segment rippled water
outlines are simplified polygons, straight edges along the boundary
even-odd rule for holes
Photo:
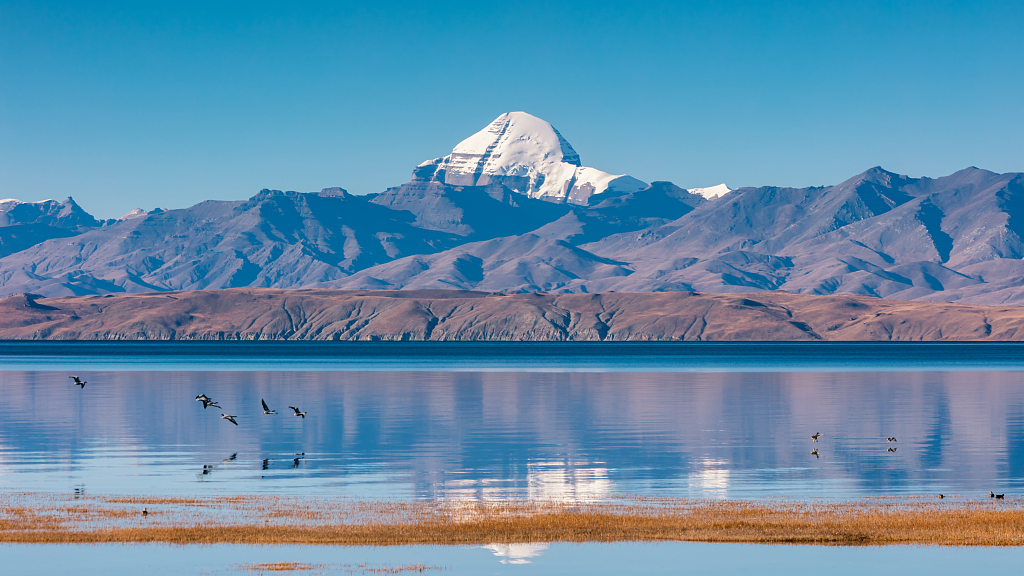
[[[516,352],[504,360],[499,348],[478,348],[460,356],[444,346],[391,355],[343,354],[322,348],[253,348],[110,347],[5,347],[0,352],[0,490],[149,494],[269,493],[343,495],[413,499],[452,497],[546,497],[599,498],[625,494],[725,498],[851,496],[888,494],[1021,492],[1024,481],[1024,394],[1021,347],[878,347],[818,348],[752,345],[713,349],[706,355],[657,347],[589,355],[571,347],[569,354]],[[204,409],[193,397],[202,392],[218,400],[224,410]],[[70,385],[71,372],[89,382],[83,390]],[[261,415],[261,397],[280,414]],[[290,416],[289,404],[307,411],[306,419]],[[238,415],[238,427],[220,418],[221,412]],[[815,444],[807,436],[817,431],[825,435]]]

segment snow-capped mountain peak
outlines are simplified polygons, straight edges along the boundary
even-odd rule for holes
[[[143,218],[150,213],[140,208],[136,208],[123,216],[116,221],[124,221],[132,219]]]
[[[531,197],[585,204],[591,195],[610,190],[629,192],[645,189],[646,184],[627,175],[614,175],[596,169],[583,166],[577,153],[564,137],[548,122],[524,112],[510,112],[501,115],[482,130],[459,143],[450,155],[422,163],[414,172],[414,178],[440,181],[454,186],[473,186],[493,184],[502,184],[513,190]]]
[[[723,183],[715,186],[700,188],[687,189],[687,191],[694,194],[698,194],[708,199],[713,199],[718,198],[732,191],[726,184]]]

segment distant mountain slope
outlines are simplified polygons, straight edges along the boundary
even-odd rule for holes
[[[884,300],[865,296],[810,296],[772,292],[759,294],[633,293],[597,294],[495,294],[450,290],[367,291],[228,289],[172,293],[51,298],[22,295],[0,299],[0,339],[107,340],[390,340],[481,341],[716,341],[1015,340],[1024,339],[1024,307],[994,307]]]
[[[626,282],[596,285],[593,290],[759,290],[774,289],[817,294],[847,292],[908,299],[929,298],[942,291],[944,300],[968,299],[985,304],[1016,301],[1017,296],[1005,293],[1005,282],[990,283],[986,278],[1021,272],[1022,240],[1014,217],[1024,206],[1024,174],[997,174],[972,167],[942,179],[912,179],[875,168],[834,187],[799,189],[760,188],[736,190],[719,201],[706,203],[674,222],[648,230],[644,235],[615,235],[581,247],[599,256],[633,262],[635,272]],[[671,263],[682,254],[694,258],[679,265]]]
[[[27,291],[61,294],[77,294],[236,287],[243,286],[294,287],[330,281],[410,253],[433,251],[457,244],[455,236],[413,227],[410,213],[390,210],[333,188],[316,195],[265,190],[246,202],[205,202],[184,210],[171,210],[126,220],[67,239],[48,241],[0,260],[4,289],[6,293]]]

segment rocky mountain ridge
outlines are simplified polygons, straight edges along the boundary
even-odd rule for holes
[[[875,167],[832,187],[682,188],[667,182],[599,189],[573,196],[573,175],[582,165],[573,147],[548,123],[523,113],[509,113],[457,146],[445,162],[415,168],[411,181],[376,194],[356,197],[337,187],[311,193],[264,190],[245,201],[207,201],[185,209],[132,213],[117,221],[98,222],[72,202],[6,210],[0,207],[0,297],[24,292],[53,296],[250,287],[413,290],[446,289],[497,292],[607,293],[612,292],[755,292],[775,290],[807,294],[861,294],[896,299],[991,304],[1024,304],[1024,173],[999,174],[972,167],[941,178],[912,178]]]

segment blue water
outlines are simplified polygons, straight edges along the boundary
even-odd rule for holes
[[[42,367],[54,369],[133,370],[193,370],[324,371],[414,371],[633,372],[926,371],[968,370],[985,371],[1024,371],[1024,343],[784,343],[546,342],[542,343],[322,342],[36,342],[0,341],[0,365],[10,370],[27,370]]]
[[[1015,495],[1024,490],[1024,347],[1016,345],[707,345],[518,346],[409,344],[313,345],[279,344],[4,343],[0,345],[0,490],[91,494],[190,495],[263,493],[405,499],[517,497],[599,499],[632,494],[708,498],[821,498],[944,493],[980,498],[991,490]],[[115,557],[109,574],[153,552],[166,573],[231,573],[233,563],[205,558],[215,549],[246,563],[250,555],[338,565],[361,558],[432,563],[451,558],[451,573],[623,573],[642,559],[645,573],[725,573],[756,568],[761,573],[809,574],[806,563],[822,562],[832,573],[864,573],[845,565],[868,566],[879,573],[897,573],[896,568],[928,566],[932,573],[956,573],[956,566],[990,565],[992,573],[1021,561],[1020,552],[900,548],[844,550],[809,548],[683,545],[553,545],[521,558],[499,548],[417,548],[366,549],[203,547],[182,555],[170,547],[78,547],[54,547],[45,559]],[[25,558],[22,573],[52,573],[28,560],[41,546],[0,548],[4,560]],[[204,409],[193,398],[204,392],[224,407]],[[71,385],[70,373],[89,381],[83,390]],[[306,419],[290,415],[289,404],[307,411]],[[261,398],[280,414],[262,415]],[[221,412],[237,415],[238,427],[220,418]],[[346,573],[336,566],[320,573]],[[817,444],[807,437],[821,431]]]
[[[357,575],[374,573],[374,569],[420,564],[440,569],[421,572],[426,575],[451,576],[511,575],[554,576],[569,574],[606,575],[719,575],[752,574],[767,576],[817,576],[823,574],[839,576],[925,574],[929,576],[996,575],[1019,574],[1024,560],[1024,548],[950,548],[905,546],[877,547],[837,547],[678,543],[622,543],[614,544],[572,544],[454,547],[422,546],[390,547],[264,546],[219,545],[186,547],[162,545],[0,545],[5,572],[22,576],[73,574],[80,576],[192,575],[221,576],[259,574],[249,568],[254,563],[301,562],[314,566],[313,570],[285,574]]]

